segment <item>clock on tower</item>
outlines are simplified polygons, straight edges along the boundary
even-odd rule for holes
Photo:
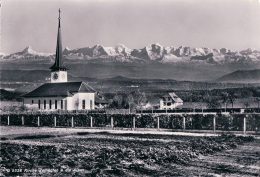
[[[55,72],[53,75],[53,80],[57,80],[59,78],[58,73]]]

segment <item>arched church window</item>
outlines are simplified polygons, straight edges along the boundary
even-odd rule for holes
[[[38,100],[38,108],[40,109],[41,100]]]
[[[44,109],[46,109],[46,100],[44,100]]]
[[[61,109],[63,109],[63,100],[61,100]]]
[[[49,109],[52,109],[52,100],[49,100]]]
[[[55,100],[55,109],[57,109],[57,100]]]
[[[93,107],[93,102],[94,101],[90,100],[90,109],[94,108]]]
[[[82,100],[82,109],[85,109],[85,100]]]

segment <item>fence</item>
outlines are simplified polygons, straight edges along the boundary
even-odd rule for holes
[[[256,132],[260,130],[260,115],[249,115],[245,114],[231,115],[184,115],[172,115],[138,114],[140,115],[134,114],[80,114],[75,114],[5,114],[1,115],[0,125],[32,126],[66,127],[91,127],[129,128],[133,129],[140,128],[168,129],[179,130],[210,130],[214,131],[214,132],[218,130],[223,131],[242,131],[246,134],[246,131],[256,131]]]

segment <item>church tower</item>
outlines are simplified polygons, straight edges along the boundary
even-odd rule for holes
[[[61,12],[59,8],[58,26],[58,30],[57,41],[56,49],[55,62],[53,66],[51,68],[50,66],[51,72],[51,83],[67,82],[67,68],[63,66],[62,59],[62,50],[61,33],[60,19],[60,14]]]

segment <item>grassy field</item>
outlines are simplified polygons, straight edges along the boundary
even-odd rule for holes
[[[251,137],[237,137],[233,135],[226,135],[211,137],[186,136],[155,134],[122,133],[94,132],[96,133],[82,132],[77,131],[72,134],[60,133],[38,133],[29,136],[25,134],[23,135],[14,134],[10,136],[2,136],[1,145],[1,171],[3,176],[27,176],[31,175],[36,176],[134,176],[213,176],[219,175],[236,176],[256,176],[260,174],[260,141]]]

